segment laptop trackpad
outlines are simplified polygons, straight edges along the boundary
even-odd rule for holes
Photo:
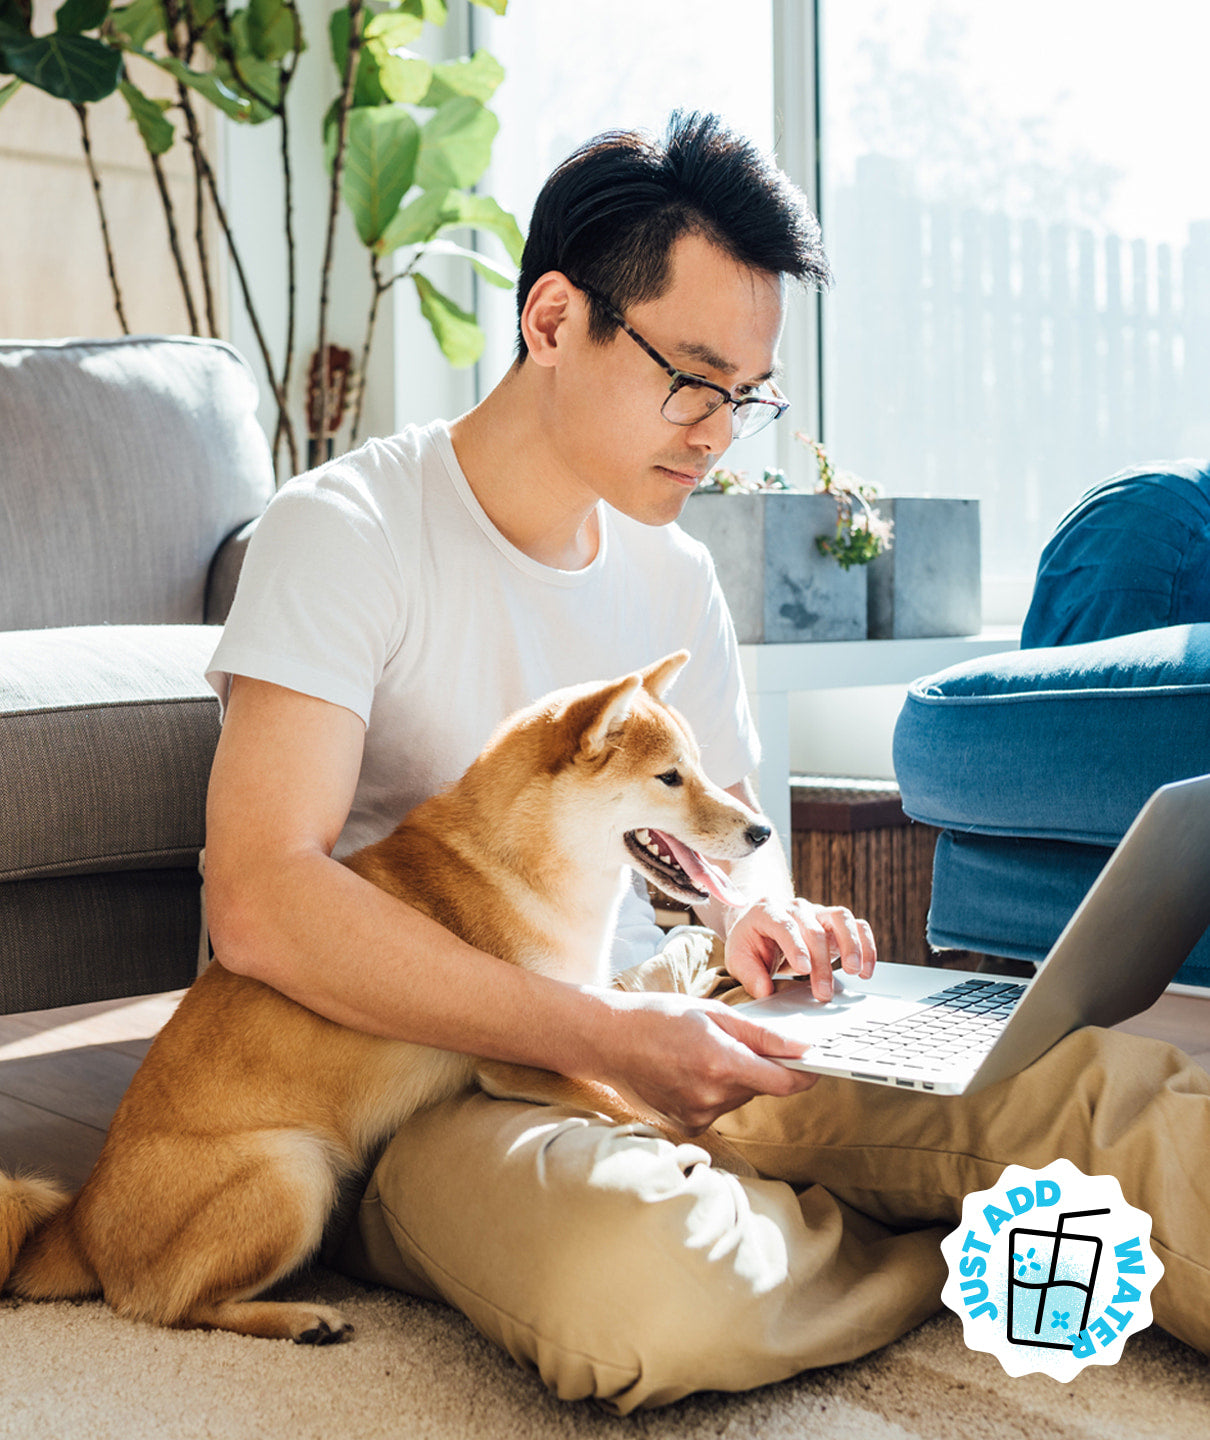
[[[766,999],[743,1002],[735,1007],[751,1018],[790,1038],[809,1040],[828,1032],[862,1023],[879,1023],[899,1018],[920,1008],[916,999],[905,999],[902,994],[890,993],[876,973],[869,981],[838,974],[833,975],[834,995],[830,1001],[822,1002],[814,997],[808,980],[779,982],[777,992]]]

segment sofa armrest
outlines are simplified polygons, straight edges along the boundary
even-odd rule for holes
[[[205,608],[205,622],[210,625],[220,625],[224,623],[232,605],[247,548],[258,521],[253,519],[227,537],[217,551],[210,568],[206,589]]]

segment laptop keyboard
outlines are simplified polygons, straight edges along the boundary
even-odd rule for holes
[[[941,1066],[962,1066],[982,1059],[1026,990],[1025,983],[970,979],[923,998],[920,1009],[895,1020],[864,1022],[834,1033],[812,1046],[822,1058],[843,1055],[845,1061],[858,1060],[864,1065],[884,1065],[905,1073],[934,1071]]]

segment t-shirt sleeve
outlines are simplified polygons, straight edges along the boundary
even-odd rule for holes
[[[376,685],[403,632],[405,602],[398,561],[374,506],[351,477],[342,477],[339,466],[292,481],[277,495],[259,521],[247,551],[235,598],[206,677],[225,705],[234,674],[266,681],[348,708],[368,723]]]

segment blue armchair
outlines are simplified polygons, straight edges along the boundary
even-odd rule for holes
[[[907,814],[942,831],[936,848],[928,936],[931,945],[1032,961],[1042,960],[1146,798],[1161,783],[1210,771],[1210,467],[1190,462],[1120,473],[1089,491],[1063,520],[1042,555],[1019,652],[964,664],[913,682],[899,717],[894,742],[895,766]],[[1210,987],[1210,932],[1186,960],[1177,982]],[[1146,917],[1140,917],[1140,943],[1145,942]]]

